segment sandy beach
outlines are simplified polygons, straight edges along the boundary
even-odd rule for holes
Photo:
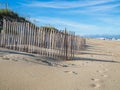
[[[120,69],[119,71],[120,65],[120,41],[101,40],[93,39],[87,39],[87,42],[86,49],[82,51],[75,55],[75,60],[71,61],[71,60],[67,61],[63,61],[57,60],[55,61],[50,58],[47,58],[37,55],[30,54],[26,53],[18,52],[1,48],[0,49],[0,90],[120,90],[120,77],[119,79],[120,73]]]

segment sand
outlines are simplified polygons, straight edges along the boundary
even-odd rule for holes
[[[79,52],[76,56],[74,61],[58,61],[60,60],[55,61],[49,58],[47,58],[37,55],[22,53],[9,50],[0,48],[0,90],[120,90],[120,77],[119,79],[120,73],[120,41],[99,40],[95,39],[87,39],[87,41],[86,50],[82,51]]]

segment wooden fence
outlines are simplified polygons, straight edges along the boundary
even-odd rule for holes
[[[58,59],[73,59],[75,53],[83,48],[84,48],[85,44],[85,39],[82,38],[78,36],[76,36],[74,32],[69,32],[66,30],[58,30],[54,28],[40,27],[38,27],[31,23],[27,22],[11,22],[4,19],[3,22],[3,29],[0,35],[0,47],[6,48],[10,49],[24,52],[40,54],[41,55],[50,57]]]

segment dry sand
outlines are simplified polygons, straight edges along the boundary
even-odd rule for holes
[[[53,60],[46,58],[40,56],[22,53],[12,51],[0,48],[0,90],[120,90],[120,62],[120,41],[109,41],[105,40],[87,39],[87,49],[84,51],[82,51],[76,55],[76,57],[74,61],[58,61],[54,62]]]

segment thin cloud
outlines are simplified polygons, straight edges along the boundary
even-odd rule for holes
[[[107,11],[115,9],[117,9],[117,7],[120,7],[120,3],[116,4],[110,4],[100,5],[87,7],[80,9],[82,10],[77,9],[79,10],[70,10],[76,12],[82,12],[80,13],[87,12],[94,12],[103,11],[101,12],[106,11]]]
[[[96,11],[105,11],[109,10],[114,9],[120,6],[120,4],[112,4],[110,5],[105,5],[97,6],[89,7],[89,11],[90,10],[95,12]]]
[[[76,29],[89,30],[91,28],[97,29],[99,28],[94,25],[86,24],[85,24],[72,21],[68,20],[64,20],[59,18],[55,18],[43,17],[38,17],[36,18],[31,18],[31,21],[35,21],[34,20],[39,23],[45,23],[49,25],[50,24],[54,26],[57,25],[69,27],[75,28]],[[64,28],[66,27],[62,27]]]
[[[94,6],[86,7],[79,9],[71,10],[70,9],[67,13],[71,14],[69,13],[74,14],[82,14],[96,16],[112,16],[116,13],[120,13],[120,10],[117,8],[120,7],[120,4],[118,3],[115,4],[110,4],[98,5]],[[64,14],[64,11],[63,12]]]
[[[97,1],[99,0],[95,0],[89,1],[91,0],[87,0],[85,1],[70,1],[72,2],[66,1],[58,1],[54,2],[56,1],[52,2],[54,1],[50,2],[44,2],[36,1],[29,3],[25,3],[27,4],[21,3],[21,5],[22,5],[30,7],[41,7],[52,8],[63,9],[76,8],[90,6],[102,4],[113,2],[116,0],[101,0]]]

